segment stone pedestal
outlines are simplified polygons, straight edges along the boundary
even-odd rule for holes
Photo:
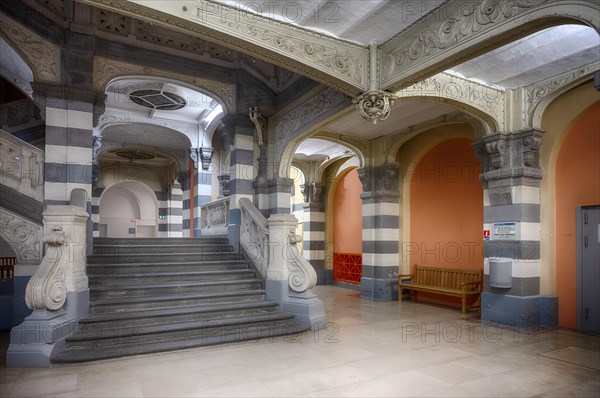
[[[43,214],[46,242],[50,245],[40,266],[30,280],[26,292],[27,306],[34,311],[23,323],[12,329],[10,343],[7,354],[7,367],[50,367],[52,355],[61,351],[65,346],[64,339],[74,331],[79,320],[89,313],[89,298],[88,279],[86,273],[86,223],[89,217],[88,213],[80,206],[60,205],[50,205]]]
[[[296,261],[304,261],[303,266],[312,267],[299,253],[295,245],[299,243],[295,232],[297,221],[295,217],[290,214],[274,214],[268,219],[269,233],[269,264],[266,283],[266,294],[268,299],[279,302],[283,311],[295,314],[295,322],[304,327],[309,327],[314,330],[324,328],[327,322],[323,302],[310,291],[316,282],[316,275],[306,277],[313,282],[308,283],[306,290],[299,292],[292,290],[290,286],[290,275],[298,276],[302,272]]]

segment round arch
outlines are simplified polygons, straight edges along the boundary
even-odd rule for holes
[[[556,255],[557,239],[556,235],[557,227],[557,166],[559,154],[564,143],[569,134],[583,117],[600,104],[600,94],[594,87],[592,82],[577,86],[559,96],[547,105],[542,116],[541,123],[544,134],[540,150],[540,166],[544,174],[540,188],[540,228],[541,232],[540,245],[541,268],[540,287],[541,294],[557,295],[557,259]],[[561,325],[565,319],[559,318]],[[573,209],[573,217],[575,217],[575,209]],[[559,312],[561,303],[559,299]]]
[[[132,231],[134,236],[152,237],[156,236],[158,229],[158,201],[154,192],[149,186],[142,182],[136,181],[129,182],[116,182],[105,189],[102,193],[99,200],[99,213],[100,225],[106,225],[106,236],[111,237],[131,237]]]
[[[353,152],[359,161],[359,169],[365,166],[368,145],[365,145],[361,148],[350,138],[331,133],[321,131],[319,132],[307,132],[296,137],[289,143],[283,152],[282,158],[279,167],[279,176],[281,177],[288,178],[290,174],[290,169],[293,163],[294,154],[301,142],[308,138],[314,138],[321,139],[337,143],[346,147]],[[321,176],[325,168],[335,162],[326,161],[328,164],[324,167],[319,167],[319,172]]]
[[[107,76],[96,76],[98,80],[94,79],[96,88],[105,92],[111,85],[133,79],[138,80],[159,80],[163,82],[177,86],[181,86],[205,95],[220,104],[224,115],[234,112],[232,101],[230,98],[223,98],[223,94],[227,94],[227,92],[220,94],[213,88],[221,86],[215,82],[205,81],[201,79],[193,80],[194,84],[193,83],[167,76],[159,71],[155,71],[157,72],[150,75],[144,75],[133,73],[124,73],[119,75]],[[180,76],[183,78],[186,76]]]

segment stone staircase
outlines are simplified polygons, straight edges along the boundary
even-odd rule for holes
[[[300,333],[306,330],[294,324],[294,315],[279,311],[278,303],[266,301],[262,278],[232,248],[225,237],[204,237],[200,238],[146,238],[128,239],[94,238],[94,255],[88,257],[87,267],[90,289],[90,314],[80,321],[78,330],[66,339],[66,349],[51,358],[54,363],[74,363],[165,351]]]

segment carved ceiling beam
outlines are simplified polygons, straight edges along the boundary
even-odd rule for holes
[[[466,2],[462,0],[449,0],[399,34],[382,45],[381,72],[381,89],[394,91],[415,83],[505,44],[544,28],[563,23],[584,23],[600,31],[600,4],[595,0],[502,0],[496,1]]]
[[[131,0],[126,2],[121,0],[78,0],[79,2],[129,16],[178,31],[201,37],[294,71],[336,88],[345,93],[355,95],[365,91],[368,84],[367,74],[368,48],[356,44],[324,35],[299,27],[273,20],[242,9],[204,0],[190,1],[173,0],[164,1]]]

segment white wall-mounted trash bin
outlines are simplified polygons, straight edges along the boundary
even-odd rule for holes
[[[490,287],[497,288],[512,288],[512,258],[491,257],[489,260],[489,279]]]

